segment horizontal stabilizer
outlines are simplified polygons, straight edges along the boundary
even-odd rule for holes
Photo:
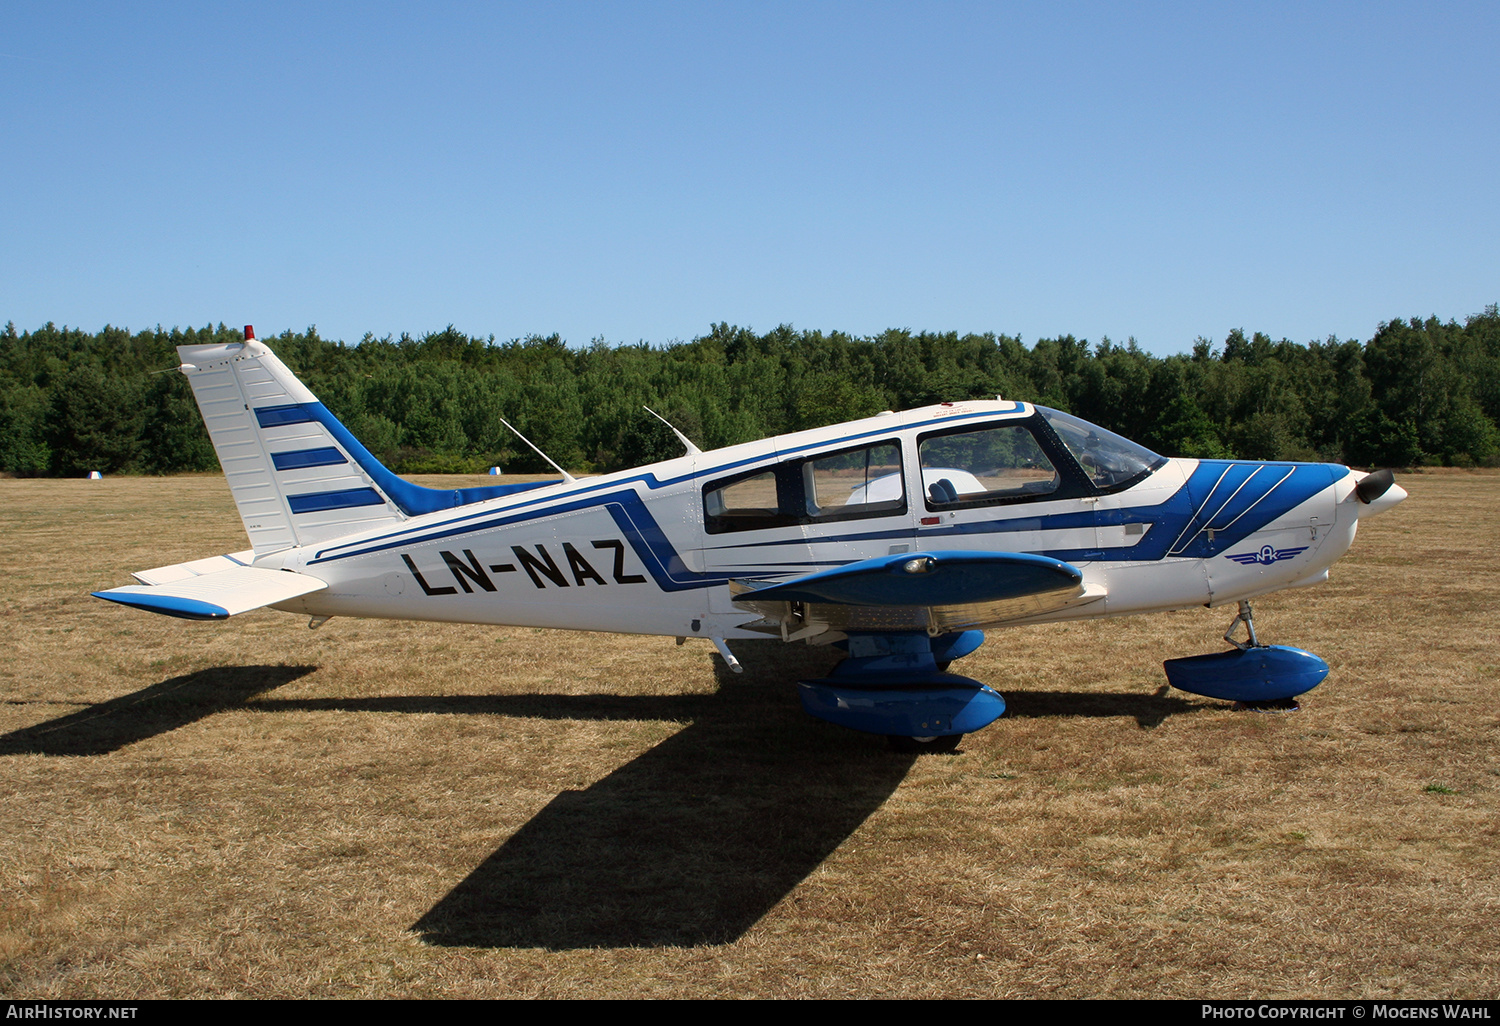
[[[131,575],[142,585],[165,585],[236,567],[249,567],[254,559],[253,549],[241,552],[205,558],[184,563],[155,568],[143,571],[133,571]]]
[[[955,631],[1040,614],[1095,597],[1085,588],[1082,572],[1070,564],[1051,558],[1032,554],[940,551],[924,553],[904,553],[874,558],[736,594],[735,603],[774,618],[780,616],[779,603],[799,602],[817,607],[811,617],[841,628],[898,630],[919,627]]]
[[[128,586],[112,590],[92,593],[96,597],[156,613],[193,620],[220,620],[236,614],[285,601],[326,588],[326,583],[308,575],[287,571],[241,566],[233,566],[222,570],[179,578],[168,583]],[[164,572],[178,568],[161,568]]]

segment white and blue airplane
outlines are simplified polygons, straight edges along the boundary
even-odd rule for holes
[[[1406,498],[1388,470],[1366,475],[1340,465],[1166,458],[1067,413],[1005,399],[945,403],[703,452],[681,435],[683,457],[600,477],[450,490],[419,487],[390,473],[246,327],[244,342],[177,349],[251,543],[248,550],[134,573],[139,583],[94,594],[127,606],[187,619],[220,620],[263,606],[305,615],[313,628],[338,615],[707,638],[737,673],[731,640],[771,638],[842,647],[848,655],[827,678],[799,683],[806,711],[837,724],[885,736],[905,750],[948,750],[1004,713],[1003,698],[978,681],[947,672],[949,663],[978,649],[988,628],[1238,603],[1224,652],[1166,662],[1169,681],[1185,691],[1248,704],[1284,703],[1321,682],[1328,664],[1304,650],[1259,643],[1248,599],[1323,581],[1354,540],[1358,522]]]

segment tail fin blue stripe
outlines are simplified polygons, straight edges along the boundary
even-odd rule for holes
[[[343,464],[349,462],[340,450],[332,446],[318,448],[272,453],[271,456],[276,470],[281,471]]]
[[[349,432],[321,403],[311,402],[254,408],[254,413],[261,428],[312,422],[320,424],[353,462],[360,466],[376,487],[409,517],[440,511],[558,483],[549,481],[459,489],[431,489],[413,484],[392,473]],[[354,489],[345,491],[286,497],[293,513],[378,504],[385,502],[373,489]],[[333,446],[271,455],[276,471],[345,462],[343,457],[323,463],[283,463],[283,459],[322,454],[339,454]],[[360,500],[320,505],[312,504],[319,496],[360,496]],[[372,495],[375,501],[365,501]]]
[[[409,517],[435,512],[558,483],[549,481],[450,490],[425,488],[408,482],[391,472],[372,454],[319,402],[300,405],[308,420],[316,420],[366,473],[378,488],[382,491]]]
[[[288,506],[294,514],[307,513],[328,510],[377,505],[384,505],[385,499],[372,488],[361,488],[287,496]]]
[[[280,405],[282,406],[259,407],[254,410],[259,426],[263,428],[309,422],[315,419],[303,404]]]

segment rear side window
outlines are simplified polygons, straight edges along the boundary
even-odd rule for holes
[[[907,507],[900,444],[889,440],[861,447],[788,460],[776,465],[708,483],[703,492],[705,528],[711,534],[905,514]]]
[[[768,471],[740,479],[710,491],[706,495],[706,512],[711,516],[733,516],[754,517],[775,515],[780,510],[775,472]]]
[[[710,534],[784,526],[799,522],[796,517],[783,510],[781,475],[773,468],[751,473],[709,485],[704,492],[705,525]]]
[[[875,514],[905,510],[905,498],[899,445],[888,442],[811,459],[802,463],[806,514],[817,519],[848,515]]]

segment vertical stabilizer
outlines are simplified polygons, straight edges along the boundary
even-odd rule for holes
[[[256,556],[403,519],[400,509],[373,487],[369,477],[350,459],[310,408],[321,404],[267,347],[252,337],[238,344],[178,347],[178,352]]]
[[[463,489],[431,489],[413,485],[390,472],[351,434],[247,327],[245,342],[177,347],[182,370],[189,380],[256,556],[343,536],[421,515],[551,484],[546,482]]]

